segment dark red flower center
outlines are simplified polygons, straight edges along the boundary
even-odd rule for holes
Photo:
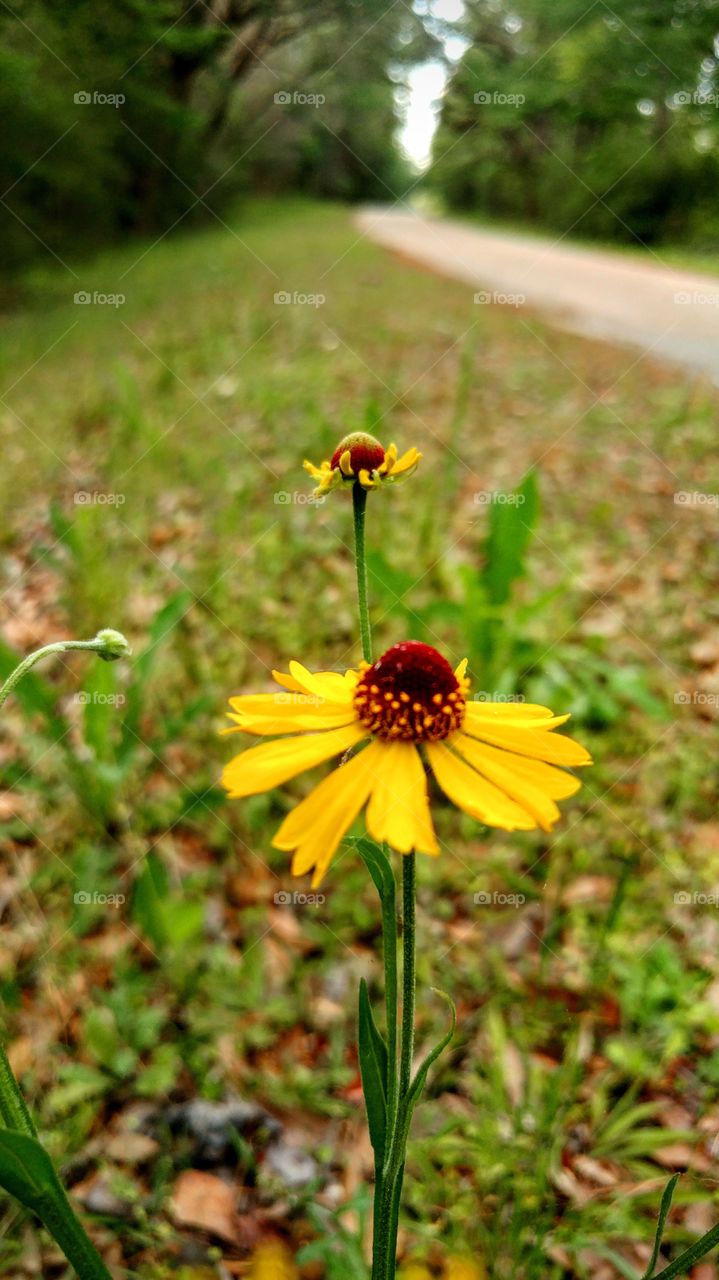
[[[352,473],[356,477],[363,468],[370,473],[381,465],[385,457],[385,450],[379,441],[367,433],[357,432],[346,436],[337,447],[330,461],[330,465],[333,470],[339,468],[341,456],[349,450]]]
[[[391,647],[374,664],[363,669],[354,695],[354,705],[361,722],[378,737],[389,740],[429,741],[443,739],[460,727],[464,717],[466,703],[463,688],[446,659],[433,647],[417,641],[404,641]]]

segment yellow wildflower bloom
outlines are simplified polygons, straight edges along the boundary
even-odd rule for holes
[[[271,1241],[259,1245],[253,1257],[249,1274],[249,1280],[296,1280],[298,1274],[290,1252],[284,1244],[278,1241]]]
[[[387,481],[394,481],[401,475],[406,476],[415,468],[422,455],[413,447],[399,457],[396,445],[390,444],[386,451],[376,438],[366,433],[358,432],[346,436],[337,447],[331,458],[322,462],[319,468],[306,459],[303,465],[307,472],[319,482],[315,494],[321,496],[343,481],[357,482],[365,489],[374,488]]]
[[[439,850],[431,818],[423,757],[448,799],[483,824],[508,830],[550,829],[561,815],[555,801],[573,795],[581,784],[566,768],[592,763],[587,750],[572,739],[553,731],[570,717],[556,716],[544,706],[522,703],[473,702],[467,698],[466,658],[455,670],[437,650],[418,641],[406,641],[393,646],[373,664],[362,663],[357,671],[312,673],[298,662],[290,662],[289,674],[272,673],[284,692],[230,698],[232,728],[225,731],[276,737],[237,756],[226,765],[221,780],[232,798],[244,797],[266,791],[315,766],[341,755],[342,761],[285,819],[275,836],[273,846],[293,853],[292,871],[299,876],[313,870],[313,886],[319,885],[339,844],[366,804],[369,836],[405,854],[414,850],[435,856]]]

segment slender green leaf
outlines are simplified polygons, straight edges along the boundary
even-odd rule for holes
[[[453,1037],[456,1029],[456,1009],[453,1001],[449,995],[437,989],[431,989],[448,1004],[451,1012],[451,1025],[447,1033],[427,1056],[419,1068],[407,1096],[410,1107],[414,1106],[422,1094],[430,1068],[449,1044]]]
[[[382,902],[394,901],[396,890],[396,884],[390,860],[382,847],[364,836],[356,841],[356,846],[372,878]]]
[[[652,1254],[646,1270],[641,1280],[651,1280],[658,1259],[665,1224],[671,1205],[673,1196],[680,1174],[676,1173],[669,1181],[664,1191],[661,1202],[659,1215]]]
[[[169,879],[164,864],[152,853],[148,853],[143,867],[134,884],[132,902],[132,918],[137,921],[148,938],[159,950],[170,941],[163,907],[169,893]]]
[[[375,1025],[366,982],[363,977],[360,983],[359,996],[359,1061],[371,1142],[377,1164],[381,1165],[384,1156],[387,1119],[386,1096],[387,1066],[387,1048]]]
[[[534,472],[530,470],[513,493],[504,495],[505,502],[493,501],[490,506],[489,529],[485,544],[486,567],[482,577],[489,601],[493,604],[504,604],[509,598],[513,583],[525,574],[525,554],[529,544],[539,508],[538,486]]]
[[[666,1268],[655,1276],[652,1280],[672,1280],[676,1277],[687,1276],[691,1268],[719,1244],[719,1223]]]
[[[385,1097],[387,1095],[388,1077],[388,1053],[386,1041],[377,1027],[369,999],[366,981],[362,979],[360,985],[360,1003],[364,1005],[367,1016],[366,1024],[370,1035],[370,1047],[373,1052],[379,1068]],[[362,1021],[359,1027],[362,1031]]]
[[[42,1216],[42,1210],[48,1199],[56,1194],[58,1187],[57,1177],[49,1157],[36,1139],[15,1130],[5,1129],[0,1131],[0,1185],[26,1207]]]

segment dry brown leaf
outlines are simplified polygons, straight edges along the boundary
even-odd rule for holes
[[[551,1179],[553,1184],[560,1193],[580,1206],[586,1203],[592,1196],[592,1190],[580,1182],[574,1174],[568,1169],[564,1168],[554,1172]]]
[[[709,1172],[712,1166],[711,1161],[700,1151],[685,1143],[674,1143],[658,1149],[654,1152],[653,1159],[664,1168],[676,1170],[687,1168],[691,1168],[701,1172]]]
[[[719,662],[719,642],[714,638],[708,637],[698,641],[692,645],[689,652],[692,659],[698,666],[712,666]]]
[[[202,1171],[190,1169],[180,1174],[174,1185],[171,1203],[171,1215],[177,1226],[201,1229],[218,1238],[232,1244],[239,1243],[234,1189],[216,1176]]]
[[[115,1134],[105,1143],[105,1150],[110,1159],[120,1164],[137,1164],[144,1163],[154,1158],[160,1148],[158,1142],[149,1136],[138,1132],[128,1132]]]
[[[567,886],[561,896],[561,902],[563,906],[571,906],[593,901],[604,902],[610,901],[615,889],[616,881],[612,876],[594,875],[590,874],[578,877]]]
[[[0,792],[0,821],[7,821],[13,818],[26,817],[29,811],[31,797],[27,794],[7,790]]]
[[[599,1161],[587,1155],[578,1154],[573,1161],[573,1168],[581,1177],[602,1187],[610,1187],[616,1185],[618,1177],[615,1171],[607,1164]]]

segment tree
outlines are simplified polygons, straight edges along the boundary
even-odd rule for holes
[[[558,0],[549,7],[540,0],[517,0],[514,4],[471,0],[466,27],[471,44],[451,78],[435,143],[431,179],[452,206],[476,209],[491,216],[528,219],[558,231],[648,242],[697,233],[713,219],[713,192],[717,177],[717,102],[701,100],[716,93],[714,47],[719,21],[716,0],[627,0],[616,12],[608,5],[587,6],[582,0]]]

